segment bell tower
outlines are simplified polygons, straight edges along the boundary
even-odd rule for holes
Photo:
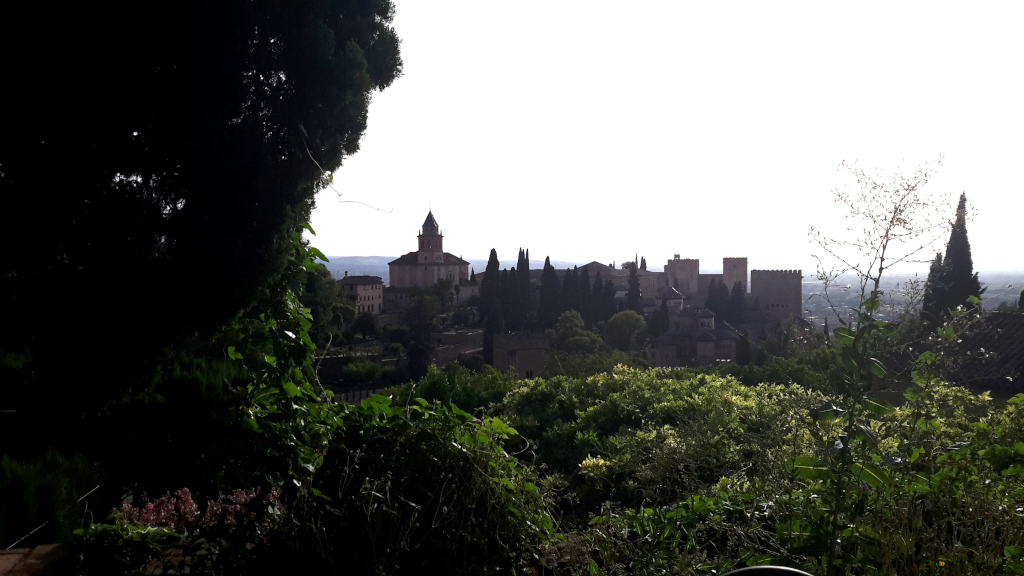
[[[440,232],[438,225],[431,212],[429,212],[418,236],[419,243],[418,260],[420,264],[443,262],[443,236]]]

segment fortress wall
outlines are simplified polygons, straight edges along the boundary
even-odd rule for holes
[[[675,258],[667,261],[664,270],[664,284],[674,288],[684,295],[696,294],[698,291],[699,259],[681,259]]]
[[[713,281],[722,282],[724,278],[724,274],[699,274],[698,281],[698,285],[697,294],[698,298],[702,303],[707,297],[709,288]]]
[[[728,257],[723,259],[723,271],[724,281],[730,292],[736,282],[742,282],[745,292],[749,291],[748,272],[747,258],[743,257]]]
[[[803,306],[802,285],[802,270],[750,270],[750,299],[758,298],[761,310],[774,317],[781,319],[791,316],[802,317]]]

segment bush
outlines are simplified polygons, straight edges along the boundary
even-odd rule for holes
[[[406,574],[434,573],[473,574],[519,571],[537,562],[536,548],[553,535],[553,524],[530,471],[505,453],[501,443],[517,433],[498,419],[477,419],[458,408],[421,400],[405,407],[392,405],[390,399],[376,394],[345,416],[345,433],[332,443],[312,483],[313,496],[299,506],[298,514],[304,522],[290,542],[301,545],[295,558],[323,557],[328,572]],[[320,571],[316,560],[309,566],[292,566],[293,573]]]
[[[359,360],[346,365],[342,371],[343,378],[348,382],[356,383],[371,382],[379,379],[381,374],[381,366],[374,362],[369,360]]]
[[[14,460],[5,455],[0,460],[0,550],[16,545],[20,547],[32,547],[40,544],[69,541],[74,530],[81,527],[87,520],[86,513],[93,501],[80,499],[93,489],[99,481],[99,475],[94,467],[89,464],[82,455],[76,454],[68,458],[51,450],[46,456],[27,462]],[[45,523],[43,527],[27,538],[19,540]]]

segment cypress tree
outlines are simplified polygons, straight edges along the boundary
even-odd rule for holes
[[[500,296],[500,276],[499,263],[495,249],[492,248],[480,289],[481,302],[480,307],[481,316],[484,322],[484,333],[483,354],[485,362],[493,365],[494,357],[493,347],[494,341],[494,334],[500,330],[501,321]]]
[[[704,308],[714,311],[717,315],[721,308],[720,303],[718,300],[718,292],[716,288],[718,281],[716,278],[712,278],[712,279],[708,286],[706,299],[704,304]]]
[[[966,228],[966,194],[961,194],[955,219],[946,248],[941,270],[934,285],[934,316],[937,321],[959,306],[966,305],[969,297],[980,297],[982,291],[977,273],[973,272],[973,263]]]
[[[521,309],[524,314],[528,312],[531,308],[530,295],[530,282],[528,253],[520,249],[518,262],[516,268],[517,273],[516,275]]]
[[[646,261],[644,257],[641,257],[640,268],[642,270],[647,270],[647,265]]]
[[[658,309],[652,311],[651,317],[648,325],[651,336],[660,336],[668,331],[670,325],[669,316],[669,311],[666,298],[662,298],[661,305]]]
[[[612,279],[610,278],[605,281],[603,292],[604,319],[601,320],[606,321],[612,317],[617,311],[615,286]]]
[[[550,258],[546,257],[541,279],[540,292],[538,306],[538,315],[542,330],[554,328],[559,314],[558,305],[559,307],[560,283],[557,274],[550,263]]]
[[[589,329],[592,324],[591,289],[588,268],[584,267],[579,273],[578,284],[578,289],[580,310],[579,311],[584,321],[585,328]]]
[[[943,259],[941,253],[936,253],[935,259],[932,261],[925,286],[922,304],[921,320],[930,326],[935,324],[939,320],[941,313],[938,307],[937,293],[942,269]]]
[[[604,285],[601,276],[600,270],[597,270],[591,290],[591,299],[590,299],[592,315],[592,324],[606,319],[604,312],[605,308],[604,303]]]
[[[626,309],[635,311],[639,314],[643,315],[643,308],[641,298],[641,292],[637,268],[636,265],[629,267],[628,288],[626,298]]]
[[[744,320],[746,306],[744,285],[741,281],[737,281],[732,288],[730,295],[730,304],[729,309],[730,317],[728,321],[734,323],[742,323]]]

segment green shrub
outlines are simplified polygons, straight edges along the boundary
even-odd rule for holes
[[[0,549],[5,549],[16,544],[20,547],[32,547],[40,544],[69,541],[73,531],[88,522],[87,512],[92,501],[87,498],[78,502],[98,484],[99,474],[79,453],[68,458],[51,450],[46,456],[27,462],[14,460],[5,455],[0,460]],[[42,524],[41,529],[22,539]]]
[[[313,495],[296,511],[304,523],[290,543],[305,546],[295,557],[323,557],[328,572],[406,574],[434,573],[475,574],[519,571],[537,562],[536,548],[553,535],[553,524],[530,471],[506,453],[500,444],[517,433],[498,419],[478,419],[457,408],[421,400],[408,406],[392,406],[390,399],[377,394],[352,410],[345,418],[345,432],[331,444],[312,482]],[[316,562],[299,571],[317,571]]]
[[[347,382],[371,382],[379,379],[381,372],[381,368],[379,364],[369,360],[358,360],[346,365],[342,371],[343,377]]]

